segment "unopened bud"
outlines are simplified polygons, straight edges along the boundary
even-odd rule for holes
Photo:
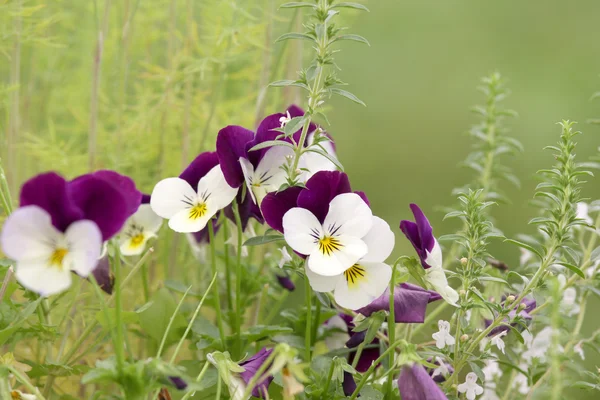
[[[458,385],[454,384],[452,386],[451,384],[451,389],[454,393],[457,389],[457,386]]]
[[[301,175],[302,173],[303,172],[299,169],[296,169],[295,173],[297,174],[295,175]]]
[[[466,291],[463,289],[462,288],[459,292],[460,296],[463,297],[466,295]]]
[[[461,342],[466,342],[469,338],[470,337],[466,334],[463,334],[460,338]]]
[[[506,302],[509,304],[513,303],[515,299],[515,296],[514,295],[510,295],[506,298]]]
[[[460,259],[461,264],[464,266],[468,263],[468,259],[465,257],[464,257]]]
[[[525,303],[520,303],[518,307],[518,311],[520,311],[524,310],[527,306]]]

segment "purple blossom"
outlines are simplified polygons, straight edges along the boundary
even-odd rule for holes
[[[110,268],[110,264],[108,255],[105,255],[99,259],[96,268],[92,272],[93,275],[100,288],[107,294],[111,295],[113,291],[114,281],[114,277],[111,272]]]
[[[523,318],[525,320],[529,321],[533,318],[530,313],[536,308],[537,304],[535,298],[524,298],[520,304],[515,305],[513,309],[509,312],[508,316],[504,320],[502,324],[492,329],[488,335],[489,336],[494,336],[502,332],[510,332],[510,326],[515,327],[518,325],[515,323],[508,325],[510,321],[514,319],[517,315],[517,311],[521,303],[522,304],[526,305],[522,310],[518,312],[519,317]],[[486,328],[490,326],[493,320],[485,319],[485,324]],[[503,296],[502,303],[503,305],[506,300],[506,296]]]
[[[446,362],[441,358],[436,356],[434,360],[430,358],[427,361],[438,366],[439,367],[434,369],[432,368],[426,368],[429,374],[436,383],[442,383],[446,381],[446,377],[451,375],[454,373],[454,369],[451,364]]]
[[[428,257],[433,251],[436,241],[435,237],[433,235],[433,230],[428,220],[425,216],[420,208],[415,204],[409,204],[416,222],[406,220],[402,220],[399,227],[412,244],[416,251],[421,261],[423,268],[427,269],[433,267],[426,262]]]
[[[345,396],[351,396],[354,392],[356,390],[357,386],[354,380],[353,375],[348,372],[344,371],[343,374],[343,381],[342,385],[343,391]]]
[[[407,283],[403,283],[395,287],[394,294],[394,316],[395,322],[402,323],[423,323],[425,318],[427,304],[442,298],[437,292],[424,289],[418,286]],[[388,288],[382,295],[367,306],[356,311],[367,317],[375,312],[383,310],[389,312],[390,310],[390,304],[389,299],[390,293]]]
[[[187,384],[182,378],[173,376],[174,377],[169,377],[169,379],[171,382],[178,390],[182,390],[186,389],[188,385]]]
[[[291,292],[295,290],[295,285],[288,275],[286,274],[282,275],[276,274],[276,276],[277,280],[281,287]]]
[[[411,366],[405,366],[402,370],[398,382],[398,386],[402,400],[447,400],[446,396],[427,372],[424,367],[418,364],[414,364]]]
[[[240,377],[247,386],[264,363],[266,362],[273,350],[271,349],[262,348],[260,351],[248,359],[238,364],[246,370],[240,373]],[[268,392],[268,387],[273,379],[272,375],[262,376],[252,391],[252,395],[259,398],[264,398],[264,394]]]

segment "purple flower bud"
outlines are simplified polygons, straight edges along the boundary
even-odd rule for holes
[[[263,348],[257,354],[242,362],[239,365],[243,367],[245,371],[240,373],[241,378],[247,386],[249,383],[269,357],[273,350],[269,349]],[[272,375],[262,376],[252,391],[252,395],[259,398],[265,398],[264,394],[268,392],[268,387],[273,379]]]
[[[92,272],[93,275],[100,288],[105,292],[110,295],[112,294],[114,283],[114,277],[110,270],[110,266],[108,254],[99,259],[96,268]]]
[[[291,292],[295,290],[295,285],[292,281],[288,275],[281,275],[277,274],[276,276],[279,283],[283,288]]]
[[[398,382],[398,386],[402,400],[447,400],[446,396],[427,372],[424,367],[418,364],[414,364],[411,366],[405,366],[402,370]]]
[[[178,377],[169,377],[169,379],[174,386],[179,390],[183,390],[187,388],[188,385],[187,384],[182,378]]]
[[[342,385],[343,391],[345,396],[351,396],[354,392],[356,390],[357,386],[352,375],[353,374],[347,373],[349,372],[344,371],[343,376],[343,381]]]
[[[407,220],[402,220],[399,227],[412,244],[416,251],[421,261],[423,268],[427,269],[431,267],[426,261],[428,254],[432,252],[436,242],[431,225],[420,208],[415,204],[409,204],[415,218],[415,222]]]

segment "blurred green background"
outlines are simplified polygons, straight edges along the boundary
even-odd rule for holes
[[[4,60],[0,65],[0,130],[2,134],[2,157],[13,187],[38,171],[53,169],[72,177],[93,168],[113,168],[135,177],[140,187],[147,193],[159,178],[176,174],[200,149],[211,148],[217,130],[230,123],[253,127],[260,116],[281,110],[296,96],[276,87],[263,91],[267,81],[293,77],[300,66],[296,43],[281,53],[282,45],[272,43],[281,32],[300,29],[292,11],[277,11],[278,0],[221,1],[132,0],[87,2],[75,0],[0,0],[0,51]],[[410,218],[408,203],[417,202],[429,216],[437,235],[451,232],[456,226],[443,221],[441,207],[455,205],[451,190],[472,181],[473,172],[457,165],[469,154],[472,141],[465,132],[480,119],[468,109],[485,101],[476,89],[482,77],[494,71],[502,72],[512,93],[503,104],[520,115],[506,123],[525,148],[523,155],[503,158],[521,180],[522,188],[502,187],[512,202],[493,208],[497,227],[510,237],[522,232],[533,233],[526,221],[538,214],[529,204],[537,182],[535,171],[552,165],[553,157],[541,148],[556,143],[561,129],[556,123],[565,118],[579,122],[579,161],[587,161],[598,154],[600,127],[586,122],[600,116],[600,103],[589,100],[600,87],[599,0],[561,1],[372,0],[366,3],[371,13],[345,12],[345,22],[371,42],[371,47],[346,41],[336,59],[342,80],[350,83],[349,89],[368,104],[366,109],[342,98],[333,98],[328,116],[341,160],[355,188],[367,192],[375,212],[396,228],[400,219]],[[518,250],[505,244],[493,244],[494,255],[513,264],[518,260]],[[583,194],[592,199],[600,198],[597,182],[591,179]],[[397,254],[413,254],[408,242],[398,235]],[[589,318],[586,332],[596,327],[598,319]],[[88,140],[93,130],[96,142]]]

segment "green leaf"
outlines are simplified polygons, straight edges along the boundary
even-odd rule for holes
[[[272,140],[270,141],[266,141],[259,144],[251,148],[249,151],[254,151],[274,146],[282,146],[290,148],[294,151],[294,148],[292,144],[288,142],[277,140]]]
[[[589,390],[600,390],[600,386],[599,385],[583,381],[578,381],[574,383],[569,387],[580,389]]]
[[[508,285],[508,282],[505,280],[501,278],[490,276],[482,276],[477,279],[480,281],[488,281],[502,283]]]
[[[280,81],[275,81],[269,84],[269,86],[276,87],[281,87],[294,86],[303,88],[307,90],[311,89],[304,83],[299,81],[289,80],[278,80]]]
[[[366,45],[370,46],[370,45],[369,41],[365,38],[359,35],[353,34],[344,34],[346,35],[341,35],[336,37],[331,41],[333,42],[347,40],[354,41],[366,44]]]
[[[344,169],[341,163],[333,156],[325,151],[319,146],[312,146],[305,149],[305,152],[312,152],[320,155],[326,158],[334,164],[339,170],[343,172],[345,170]]]
[[[152,296],[152,304],[143,311],[139,313],[139,319],[142,330],[144,332],[158,343],[161,341],[171,318],[176,308],[176,303],[172,296],[166,288],[162,288]],[[175,318],[165,343],[167,345],[177,342],[181,336],[181,331],[187,327],[186,319],[179,313]]]
[[[252,327],[247,331],[242,333],[242,336],[250,342],[254,342],[260,340],[266,339],[276,335],[285,334],[289,334],[293,333],[293,329],[288,327],[280,326],[275,326],[257,325]]]
[[[290,3],[286,3],[280,6],[280,8],[301,8],[305,7],[316,8],[316,4],[315,3],[301,2],[288,2]]]
[[[3,267],[9,267],[14,265],[16,263],[12,260],[7,258],[1,258],[0,261],[0,266]]]
[[[36,300],[30,303],[24,308],[21,311],[13,321],[5,328],[0,331],[0,345],[2,345],[18,330],[35,311],[42,299],[41,297]]]
[[[282,35],[275,41],[278,42],[293,39],[310,40],[308,41],[316,42],[315,38],[307,34],[303,33],[287,33]]]
[[[585,275],[577,266],[564,262],[558,262],[558,264],[563,266],[567,268],[582,278],[585,279]]]
[[[305,121],[306,117],[303,115],[304,116],[296,117],[292,118],[284,127],[284,132],[286,136],[290,136],[296,132],[300,129],[301,129]]]
[[[363,400],[382,400],[384,397],[383,393],[382,393],[373,387],[371,386],[366,386],[361,390],[360,395],[360,399]]]
[[[116,315],[116,308],[110,308],[107,310],[110,323],[106,318],[106,312],[103,310],[98,311],[95,316],[97,320],[105,330],[109,330],[115,328],[117,324]],[[134,324],[139,322],[139,314],[135,312],[129,311],[122,311],[122,322],[126,324]]]
[[[342,2],[333,5],[332,8],[348,8],[360,10],[369,12],[369,9],[365,6],[361,4],[352,2]]]
[[[366,107],[366,104],[356,96],[350,92],[347,91],[339,88],[334,87],[327,89],[332,93],[337,94],[350,100],[358,104],[362,105]]]
[[[513,239],[507,239],[503,242],[507,242],[518,246],[527,250],[528,250],[536,255],[541,259],[543,259],[543,257],[539,251],[530,245]]]
[[[261,245],[273,242],[281,241],[285,240],[284,239],[283,235],[279,234],[269,234],[262,236],[258,236],[250,238],[243,243],[243,246],[254,246]]]

